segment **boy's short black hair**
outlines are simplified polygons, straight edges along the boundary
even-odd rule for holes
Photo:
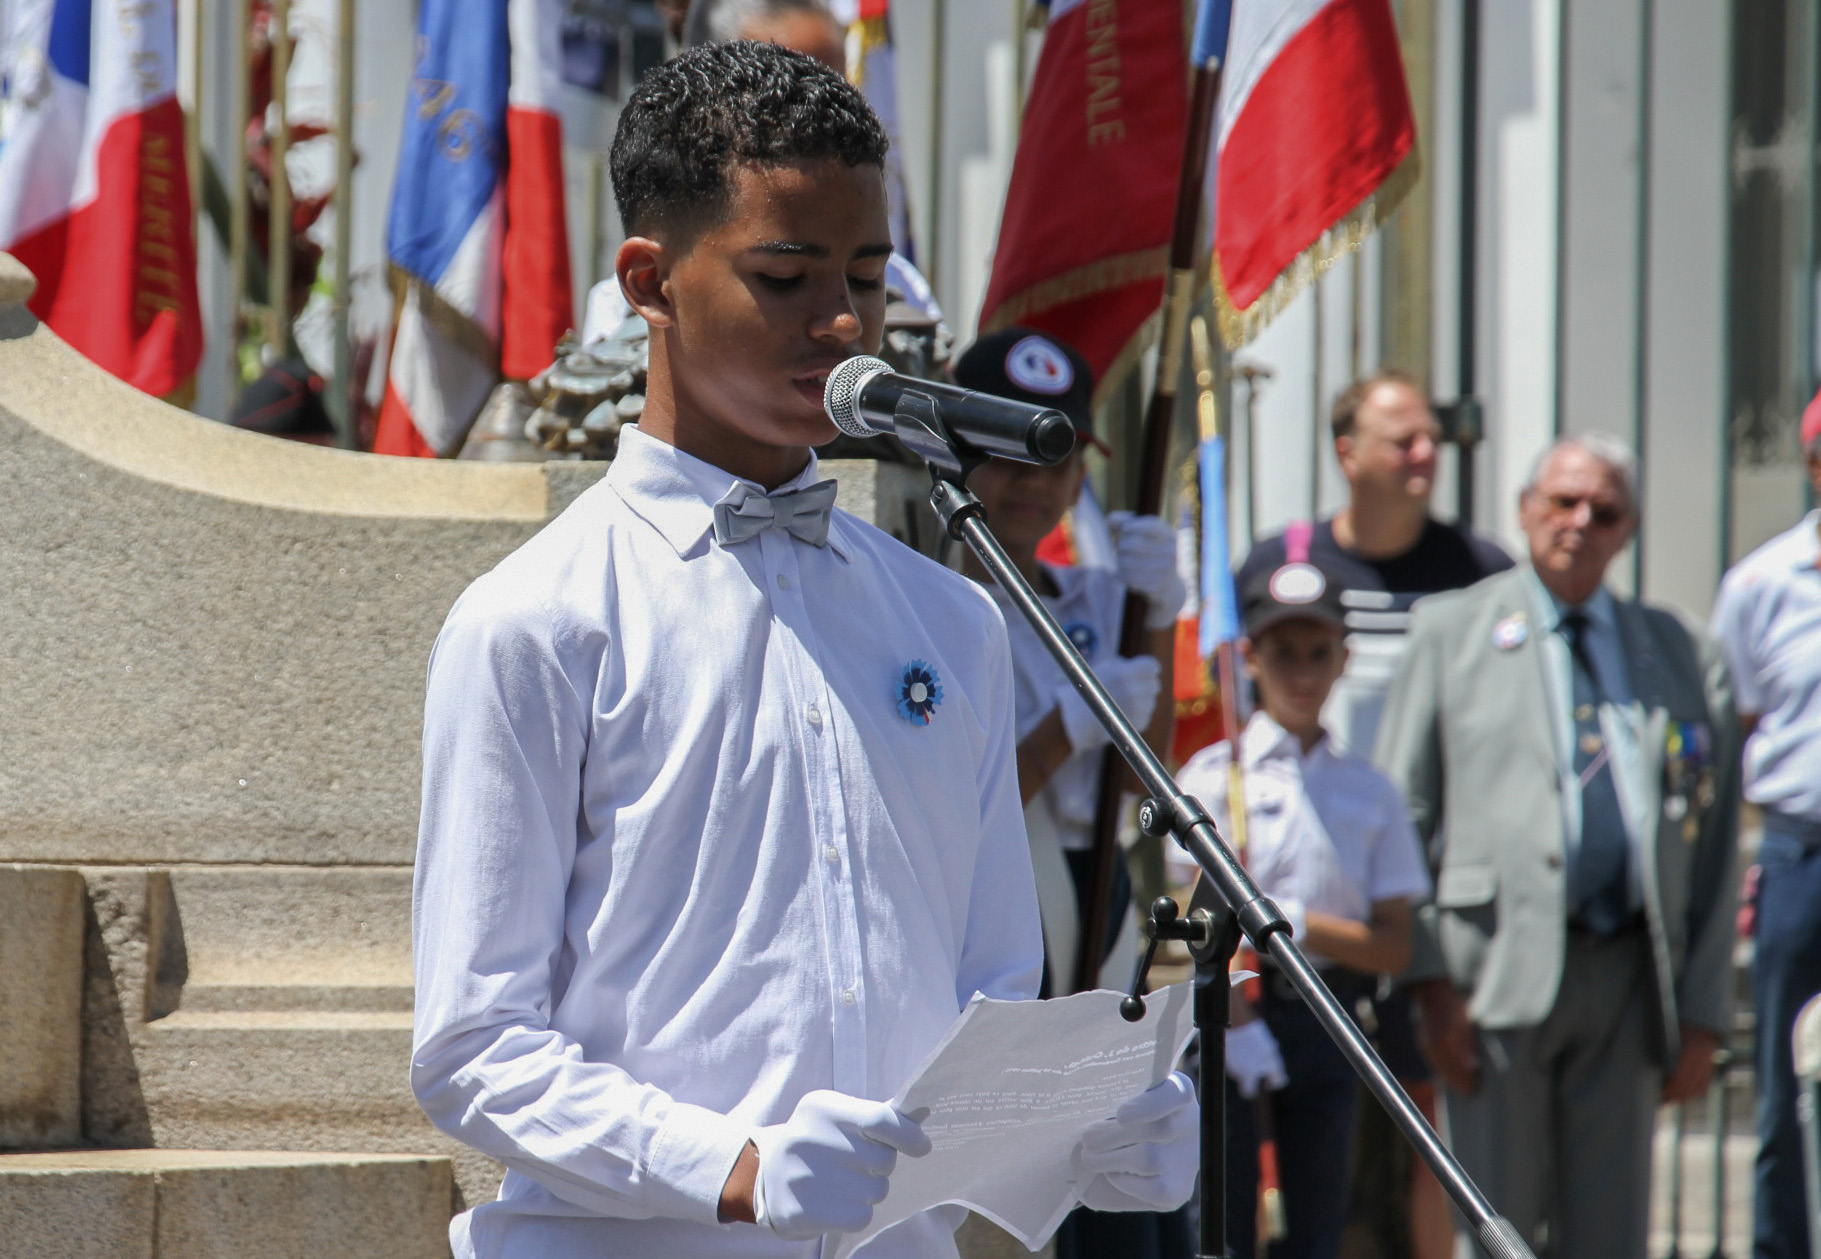
[[[830,68],[813,58],[767,43],[738,41],[695,47],[649,72],[626,102],[611,149],[610,170],[622,225],[628,235],[662,233],[689,235],[720,222],[731,200],[730,166],[742,162],[779,164],[805,160],[838,160],[851,167],[883,164],[889,142],[883,128],[860,92]]]

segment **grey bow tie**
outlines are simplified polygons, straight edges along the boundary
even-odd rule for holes
[[[825,480],[800,490],[768,496],[743,483],[736,482],[713,507],[714,539],[724,546],[739,544],[770,528],[782,529],[799,539],[819,547],[826,546],[831,511],[838,487],[834,480]]]

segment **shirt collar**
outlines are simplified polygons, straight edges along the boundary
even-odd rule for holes
[[[1561,600],[1543,584],[1533,567],[1526,566],[1525,573],[1530,585],[1533,602],[1539,614],[1539,629],[1545,634],[1557,632],[1565,615],[1572,611],[1579,611],[1585,616],[1591,629],[1603,633],[1616,631],[1617,623],[1615,601],[1609,590],[1602,585],[1582,604],[1577,608]]]
[[[1242,767],[1249,770],[1270,759],[1286,757],[1299,761],[1312,760],[1329,752],[1330,741],[1326,734],[1305,756],[1299,739],[1260,709],[1254,712],[1242,733],[1240,750]]]
[[[713,531],[713,505],[738,481],[764,492],[758,484],[725,471],[643,432],[634,424],[620,429],[617,453],[604,477],[628,506],[663,536],[682,558],[702,548]],[[818,461],[813,450],[803,471],[771,493],[791,492],[818,482]],[[832,516],[828,544],[844,561],[850,558],[849,548],[840,531],[845,527],[838,511]]]

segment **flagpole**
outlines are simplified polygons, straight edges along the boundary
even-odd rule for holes
[[[355,0],[339,0],[336,63],[335,151],[336,163],[334,247],[333,350],[332,415],[340,447],[350,450],[358,449],[358,407],[355,400],[350,334],[353,147],[354,61]]]
[[[1210,142],[1221,80],[1221,61],[1212,58],[1196,67],[1172,228],[1169,277],[1162,309],[1163,326],[1157,372],[1144,422],[1140,476],[1135,508],[1139,515],[1157,515],[1162,507],[1176,399],[1191,303],[1196,287],[1195,255]],[[1107,921],[1118,852],[1118,820],[1125,766],[1119,753],[1109,748],[1101,763],[1093,836],[1093,858],[1076,969],[1076,991],[1096,988],[1107,938]],[[1121,656],[1135,656],[1146,648],[1145,600],[1128,593],[1123,610],[1119,647]]]
[[[269,306],[268,343],[274,357],[281,357],[289,350],[289,291],[291,283],[291,192],[286,165],[290,140],[288,109],[288,76],[290,61],[289,18],[291,0],[273,0],[271,29],[272,51],[272,101],[278,124],[270,134],[270,161],[268,213],[268,277],[267,294]]]
[[[1219,642],[1215,650],[1215,674],[1220,696],[1220,724],[1227,735],[1227,841],[1243,867],[1247,867],[1247,830],[1251,821],[1246,811],[1246,763],[1240,754],[1240,672],[1235,656],[1235,634],[1241,631],[1223,615]],[[1277,1163],[1277,1118],[1262,1087],[1253,1101],[1253,1123],[1258,1139],[1258,1199],[1264,1208],[1264,1235],[1272,1241],[1282,1241],[1288,1227],[1284,1215],[1284,1180]],[[1220,418],[1215,402],[1215,348],[1205,320],[1198,314],[1189,326],[1189,347],[1195,356],[1196,413],[1203,442],[1220,436]],[[1214,508],[1226,513],[1233,500],[1233,460],[1221,459],[1219,472],[1226,490]],[[1211,565],[1220,565],[1220,579],[1231,589],[1231,556],[1204,554],[1200,567],[1205,575]],[[1259,965],[1250,944],[1241,944],[1239,966],[1248,971]],[[1258,999],[1256,974],[1242,989],[1250,1001]],[[1227,418],[1226,450],[1233,450],[1233,418]],[[1201,618],[1216,616],[1204,593]],[[1209,510],[1209,497],[1204,486],[1202,512]]]
[[[184,135],[192,217],[191,229],[199,245],[203,237],[202,225],[204,218],[203,197],[201,123],[203,80],[202,64],[204,52],[204,17],[202,0],[192,0],[188,7],[190,22],[187,32],[188,73],[185,77],[189,100],[185,118]]]
[[[929,143],[930,153],[928,186],[929,208],[929,231],[921,251],[920,266],[932,285],[940,293],[942,284],[939,268],[941,258],[942,180],[946,58],[946,23],[945,0],[934,0],[932,6],[929,123]]]
[[[1023,109],[1025,101],[1027,66],[1027,34],[1029,27],[1028,0],[1011,0],[1011,22],[1013,85],[1013,137],[1017,136],[1021,128]]]
[[[230,299],[229,303],[228,404],[232,405],[243,385],[239,354],[244,330],[250,236],[250,209],[248,197],[247,127],[250,110],[249,5],[246,0],[232,0],[231,39],[229,63],[232,80],[232,145],[229,152],[231,201],[229,211]]]

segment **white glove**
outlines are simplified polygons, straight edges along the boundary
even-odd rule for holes
[[[1179,571],[1176,531],[1161,518],[1154,516],[1138,516],[1128,510],[1108,513],[1107,524],[1114,538],[1117,576],[1132,591],[1147,600],[1146,628],[1153,630],[1165,629],[1173,625],[1187,598],[1187,587]]]
[[[889,1176],[900,1152],[916,1157],[927,1153],[932,1145],[919,1126],[887,1104],[820,1089],[806,1094],[785,1123],[759,1129],[751,1138],[760,1158],[753,1196],[756,1221],[789,1240],[808,1240],[826,1233],[858,1231],[871,1221],[874,1206],[886,1196]]]
[[[1261,1085],[1270,1090],[1281,1088],[1287,1083],[1287,1075],[1278,1044],[1263,1020],[1256,1019],[1245,1024],[1228,1028],[1226,1035],[1226,1073],[1234,1082],[1241,1096],[1248,1099],[1257,1095]]]
[[[1198,1110],[1193,1084],[1179,1071],[1160,1084],[1126,1101],[1111,1119],[1091,1124],[1082,1137],[1073,1156],[1079,1202],[1095,1211],[1170,1211],[1186,1202],[1194,1186],[1199,1167]]]
[[[1303,901],[1291,898],[1272,898],[1284,918],[1290,925],[1292,938],[1300,948],[1307,949],[1307,908]]]
[[[1133,725],[1141,729],[1147,726],[1155,710],[1161,687],[1161,665],[1154,656],[1140,655],[1133,657],[1111,656],[1095,670],[1102,683]],[[1056,701],[1070,745],[1077,753],[1105,745],[1111,738],[1073,684],[1065,682],[1056,692]]]

